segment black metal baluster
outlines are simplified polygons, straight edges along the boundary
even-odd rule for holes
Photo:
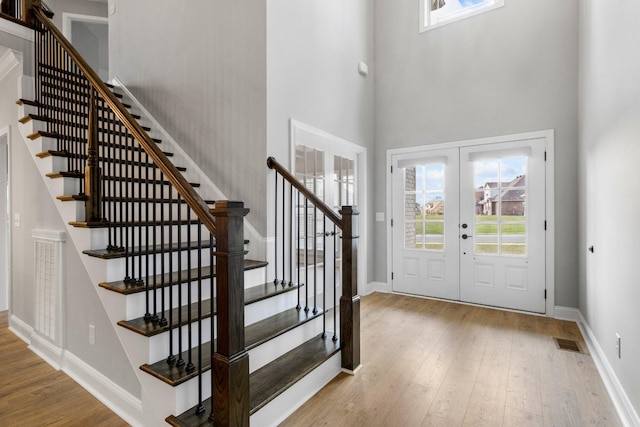
[[[211,355],[215,354],[216,349],[214,344],[216,335],[215,327],[215,323],[213,318],[217,308],[214,304],[215,298],[214,299],[215,293],[214,291],[215,287],[215,266],[214,253],[215,243],[213,234],[209,233],[210,234],[209,241],[209,254],[210,276],[211,313],[210,332],[210,337]],[[212,398],[211,401],[211,411],[209,417],[208,416],[209,421],[213,421],[214,411],[214,403]]]
[[[173,278],[174,277],[173,272],[173,196],[170,192],[169,196],[168,217],[168,248],[167,252],[169,267],[168,271],[169,277],[168,296],[169,294],[169,304],[167,308],[169,317],[168,323],[169,327],[169,355],[167,361],[170,365],[176,362],[176,357],[173,351],[174,345],[173,301],[173,285],[175,284]]]
[[[125,281],[130,284],[134,281],[133,276],[133,258],[131,257],[132,245],[131,245],[133,229],[129,230],[130,211],[132,208],[132,203],[129,195],[133,192],[133,187],[134,183],[133,179],[129,177],[129,140],[125,135],[123,151],[122,149],[120,162],[121,168],[121,179],[125,180],[124,191],[125,189],[124,206],[124,218],[121,227],[121,233],[124,237],[125,255],[125,262],[126,276]],[[122,122],[118,121],[118,131],[122,136]]]
[[[187,372],[192,372],[195,368],[192,357],[192,319],[190,305],[192,301],[192,287],[191,283],[192,277],[191,271],[192,265],[192,251],[193,247],[192,244],[191,228],[192,224],[190,207],[186,204],[187,212],[187,285],[187,302],[186,304],[187,308],[188,352],[188,359],[186,367]],[[199,247],[199,244],[195,247]]]
[[[308,215],[308,200],[305,196],[305,204],[304,211],[305,215],[304,219],[305,223],[304,234],[304,256],[305,278],[305,312],[309,312],[309,280],[308,255],[309,237],[308,222],[309,224]]]
[[[196,414],[199,415],[205,412],[205,408],[203,402],[203,392],[202,369],[203,365],[202,352],[203,343],[202,336],[202,324],[203,320],[202,315],[202,278],[203,274],[202,269],[202,249],[199,247],[197,258],[197,278],[198,287],[197,294],[198,332],[198,360],[197,364],[198,372],[198,404],[196,408]],[[197,240],[199,245],[205,246],[202,241],[202,223],[198,218],[197,225]],[[213,325],[213,314],[211,317],[211,322]],[[211,296],[211,301],[213,301],[213,296]],[[211,354],[213,354],[213,348]]]
[[[285,216],[286,209],[285,205],[286,199],[285,194],[286,196],[286,181],[283,176],[282,181],[282,238],[281,242],[282,250],[282,279],[281,283],[284,288],[287,283],[285,279],[286,273],[285,274],[286,251],[285,247],[286,231],[285,223],[286,215]],[[277,177],[277,173],[274,175]],[[277,187],[276,192],[277,194]],[[276,218],[277,221],[277,215]]]
[[[165,264],[165,228],[166,224],[165,219],[165,209],[166,207],[164,193],[165,188],[163,183],[164,173],[154,174],[154,177],[157,181],[154,187],[160,186],[161,199],[160,206],[160,244],[162,248],[162,251],[160,259],[161,267],[161,286],[162,290],[161,297],[161,314],[159,322],[160,326],[166,326],[168,322],[165,316],[165,310],[166,306],[165,295],[166,291],[165,286],[165,271],[166,273]],[[171,285],[167,288],[171,293]],[[168,274],[171,275],[173,271],[169,270]],[[169,311],[172,309],[169,306]]]
[[[274,279],[273,283],[277,285],[279,281],[278,278],[278,217],[278,175],[276,172],[275,177],[275,194],[274,207],[275,211],[274,220]]]
[[[326,284],[327,256],[326,239],[327,235],[326,228],[326,224],[327,218],[323,213],[323,233],[322,231],[323,246],[322,244],[323,252],[323,303],[322,307],[323,311],[323,332],[322,337],[325,338],[326,336],[326,315],[327,311],[326,298]]]
[[[157,234],[158,228],[158,211],[157,187],[153,182],[157,174],[157,167],[154,161],[152,167],[151,165],[152,177],[149,181],[148,170],[146,178],[147,193],[147,197],[149,197],[149,185],[152,184],[152,199],[151,203],[152,209],[152,219],[153,223],[152,228],[152,239],[154,248],[157,248],[158,243],[158,238]],[[161,245],[159,250],[155,249],[160,253],[153,256],[153,314],[152,321],[157,324],[160,319],[158,312],[158,289],[157,284],[158,273],[157,269],[158,263],[158,256],[162,257],[164,249]],[[148,204],[147,207],[147,218],[149,217],[148,212]],[[148,264],[146,269],[149,269]]]
[[[317,228],[317,209],[314,205],[313,216],[314,221],[313,226],[313,255],[314,259],[313,276],[314,287],[313,294],[313,308],[312,312],[314,315],[318,313],[317,300],[317,262],[318,264],[317,255],[317,235],[318,237]]]
[[[183,356],[183,343],[181,325],[182,327],[182,312],[181,307],[183,302],[182,297],[182,224],[183,226],[181,209],[182,203],[182,196],[178,193],[177,202],[177,215],[178,219],[177,230],[177,272],[178,294],[178,320],[177,324],[178,338],[178,358],[176,362],[176,367],[181,367],[185,365],[185,362]]]
[[[297,236],[296,238],[298,247],[296,250],[296,258],[298,263],[297,274],[298,280],[297,297],[298,303],[296,307],[299,311],[301,308],[301,287],[303,284],[301,278],[302,273],[301,272],[302,265],[301,258],[301,250],[302,246],[300,245],[302,232],[301,225],[301,195],[299,191],[296,191],[297,195],[297,204],[296,208],[297,214]]]
[[[145,248],[147,253],[149,249],[147,244],[143,244],[143,227],[146,221],[142,218],[143,210],[143,180],[142,173],[143,155],[142,150],[138,150],[135,148],[140,148],[137,140],[134,140],[132,147],[132,157],[134,165],[131,172],[132,177],[136,177],[138,185],[138,193],[137,191],[138,203],[137,219],[138,225],[138,240],[137,244],[139,248],[138,265],[138,270],[139,284],[143,284],[143,255],[142,253]],[[149,313],[149,294],[148,285],[147,283],[146,296],[146,305],[145,318],[148,318],[147,314]],[[136,166],[135,155],[136,151],[138,155],[138,161]],[[134,221],[137,221],[134,216]]]
[[[290,192],[289,222],[289,258],[289,286],[292,286],[294,282],[293,277],[293,214],[294,210],[293,203],[294,203],[293,196],[293,185],[289,184]]]
[[[333,229],[333,256],[334,260],[333,267],[333,292],[334,296],[333,307],[333,328],[334,332],[332,340],[337,342],[337,319],[336,315],[337,305],[337,270],[336,266],[337,260],[336,252],[337,238],[337,231],[335,223]]]
[[[147,248],[144,259],[145,271],[146,310],[145,315],[145,319],[149,321],[153,320],[154,311],[153,314],[150,307],[151,291],[151,286],[149,272],[151,253],[155,253],[155,241],[153,241],[153,247],[149,248],[150,235],[149,230],[150,217],[149,216],[149,201],[148,172],[149,168],[148,163],[148,156],[139,143],[137,147],[140,155],[139,177],[141,184],[141,188],[144,187],[144,198],[142,195],[142,190],[139,195],[139,211],[138,215],[144,223],[145,235],[145,242],[147,242]],[[145,165],[143,166],[142,156],[144,151]],[[144,212],[144,218],[142,218],[143,210]],[[142,231],[140,231],[140,236],[142,236]],[[143,179],[143,170],[144,172],[144,182]],[[140,237],[140,241],[142,242],[142,237]]]

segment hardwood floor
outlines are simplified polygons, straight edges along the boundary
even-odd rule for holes
[[[586,351],[586,345],[575,323],[542,317],[398,295],[375,293],[362,298],[362,369],[354,376],[341,374],[286,420],[281,426],[564,426],[620,426],[620,422],[592,359],[588,354],[581,354],[558,349],[552,337],[576,340]]]
[[[590,355],[559,350],[551,338],[555,337],[575,340],[586,350],[582,336],[574,323],[516,313],[398,295],[376,293],[362,298],[362,369],[354,376],[341,374],[286,420],[282,426],[566,426],[617,426],[621,425]],[[0,426],[125,426],[124,422],[63,373],[56,371],[28,349],[24,343],[8,331],[6,313],[0,313]]]
[[[6,427],[67,426],[127,426],[126,423],[61,371],[57,371],[28,349],[26,344],[8,330],[7,312],[1,312],[0,317],[0,426]]]

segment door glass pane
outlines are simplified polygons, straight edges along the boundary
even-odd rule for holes
[[[475,252],[479,254],[526,255],[526,199],[527,191],[526,178],[527,156],[516,156],[507,158],[483,160],[474,162],[474,184],[476,189],[474,193],[476,210],[475,231]]]
[[[405,206],[405,248],[444,251],[444,214],[445,210],[444,189],[444,164],[427,164],[403,169],[405,176],[404,182]]]
[[[314,214],[313,205],[305,203],[303,198],[297,197],[295,201],[295,210],[297,217],[296,227],[298,228],[301,238],[296,239],[296,243],[298,251],[298,264],[301,265],[313,264],[313,257],[309,256],[309,251],[313,251],[315,244],[318,259],[323,259],[322,248],[322,241],[317,238],[318,231],[322,230],[322,216]],[[297,145],[295,149],[295,177],[309,190],[320,199],[324,200],[324,185],[325,180],[324,171],[324,152],[313,148],[302,145]]]
[[[334,199],[333,201],[335,210],[339,210],[344,206],[353,206],[355,203],[355,179],[354,160],[335,155],[333,161],[334,163]]]

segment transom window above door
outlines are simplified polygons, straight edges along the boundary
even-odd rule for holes
[[[466,18],[498,8],[504,6],[505,0],[420,0],[420,32],[426,31]]]

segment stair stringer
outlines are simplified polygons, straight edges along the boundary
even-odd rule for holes
[[[201,184],[201,188],[204,198],[216,200],[225,200],[229,199],[223,193],[182,148],[121,81],[116,76],[109,82],[121,91],[128,104],[132,105],[132,110],[142,118],[139,121],[148,123],[152,130],[150,133],[152,137],[156,137],[162,140],[162,145],[167,144],[170,148],[166,150],[174,153],[174,160],[178,159],[181,164],[187,167],[187,171],[185,174],[188,180],[192,180]],[[271,261],[267,258],[267,247],[268,241],[253,227],[249,221],[245,218],[244,223],[244,230],[245,238],[249,240],[247,258],[256,259]],[[270,261],[267,268],[269,270],[271,263]]]

